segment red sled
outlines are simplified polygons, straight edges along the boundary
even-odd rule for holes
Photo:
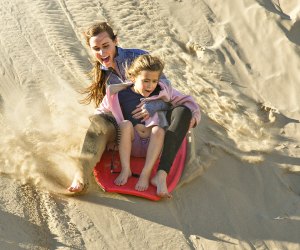
[[[102,156],[100,160],[96,165],[94,169],[94,174],[96,181],[104,191],[109,192],[132,195],[149,199],[154,201],[158,201],[162,198],[156,195],[156,187],[150,184],[147,190],[143,191],[139,191],[135,190],[135,186],[138,180],[140,174],[144,165],[145,158],[141,157],[131,157],[131,166],[132,176],[128,180],[126,184],[121,186],[115,185],[114,182],[121,170],[121,166],[118,151],[113,152],[111,151],[105,151]],[[171,192],[174,190],[182,174],[185,165],[185,161],[187,148],[187,140],[186,137],[183,141],[181,146],[178,151],[172,166],[168,175],[167,180],[168,191]],[[154,166],[152,171],[151,178],[156,174],[159,161],[158,159]]]

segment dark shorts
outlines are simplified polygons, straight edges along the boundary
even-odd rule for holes
[[[141,138],[136,130],[134,128],[134,139],[132,142],[132,144],[131,155],[137,157],[145,157],[147,153],[148,146],[150,141],[150,138]]]

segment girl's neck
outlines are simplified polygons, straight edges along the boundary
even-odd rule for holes
[[[133,86],[131,88],[132,91],[138,94],[140,94],[139,91],[138,92],[135,88],[135,84],[133,84]]]
[[[134,83],[133,84],[131,88],[131,90],[136,93],[138,92],[136,91]]]

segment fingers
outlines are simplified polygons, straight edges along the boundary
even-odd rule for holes
[[[133,116],[134,115],[140,112],[141,112],[142,109],[139,107],[136,108],[136,109],[132,111]]]
[[[140,108],[145,104],[141,103],[140,103],[135,107]]]
[[[144,118],[140,121],[143,122],[150,118],[150,117],[151,116],[148,115],[144,116]]]
[[[196,119],[193,117],[190,122],[189,129],[190,129],[194,127],[196,123]]]
[[[138,119],[140,119],[147,120],[150,116],[147,110],[145,109],[138,108],[136,109],[132,112],[133,116],[133,118]]]
[[[150,116],[149,116],[148,112],[145,112],[141,111],[141,112],[134,115],[133,114],[133,118],[138,119],[143,119],[143,121],[147,120]]]

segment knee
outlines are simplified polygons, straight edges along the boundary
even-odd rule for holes
[[[125,131],[133,129],[133,127],[132,123],[128,120],[123,120],[119,125],[120,129],[123,131]]]
[[[91,123],[88,129],[87,133],[91,134],[95,134],[95,136],[99,135],[100,134],[107,134],[107,132],[110,128],[108,124],[110,123],[105,119],[105,118],[100,115],[94,115],[90,117],[90,119]]]
[[[192,113],[190,109],[182,105],[175,108],[172,111],[170,122],[170,126],[168,130],[176,130],[181,129],[186,130],[188,127],[192,118]]]
[[[189,121],[190,121],[192,117],[192,113],[190,109],[188,107],[181,105],[183,106],[176,107],[178,108],[177,112],[176,111],[175,116],[176,114],[177,113],[179,117],[182,119]]]
[[[158,126],[154,126],[152,129],[152,135],[156,136],[158,138],[163,138],[165,134],[165,130],[162,128]]]

